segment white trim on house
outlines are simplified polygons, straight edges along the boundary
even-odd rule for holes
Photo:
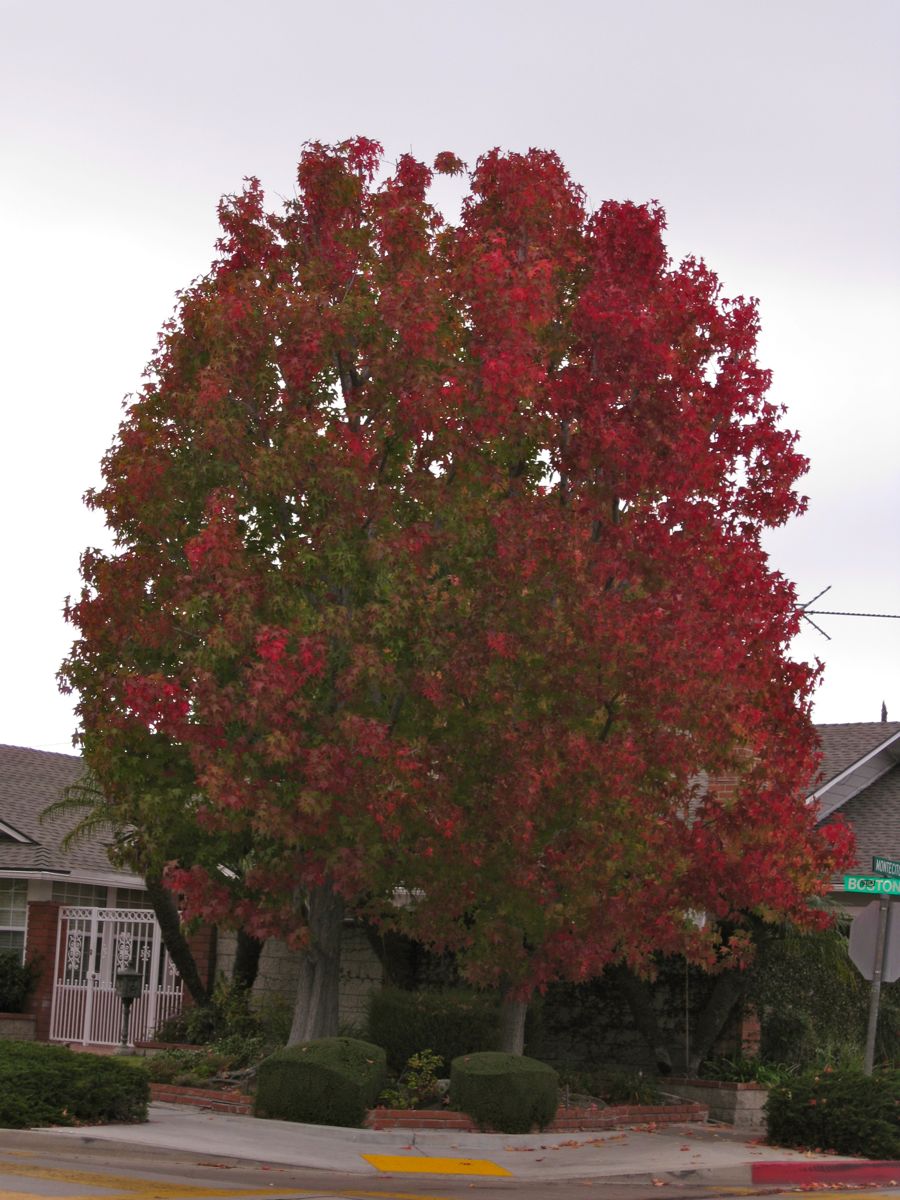
[[[78,868],[70,870],[64,869],[55,870],[46,868],[34,869],[19,867],[0,868],[0,878],[11,878],[25,880],[46,880],[63,882],[82,883],[90,885],[110,887],[120,887],[141,890],[145,890],[144,877],[132,874],[91,871]]]
[[[0,821],[0,835],[4,835],[11,840],[20,844],[31,845],[37,844],[33,840],[12,826],[1,820]]]

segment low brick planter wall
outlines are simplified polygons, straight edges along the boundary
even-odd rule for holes
[[[707,1106],[698,1103],[686,1102],[681,1104],[646,1106],[620,1106],[604,1108],[560,1108],[555,1119],[548,1128],[548,1132],[584,1132],[608,1130],[624,1126],[647,1124],[655,1125],[688,1122],[705,1122],[707,1118]],[[478,1128],[467,1115],[450,1110],[403,1110],[376,1108],[368,1113],[366,1126],[377,1130],[398,1129],[443,1129],[475,1132]]]
[[[707,1107],[702,1103],[686,1102],[681,1104],[657,1105],[633,1105],[613,1106],[603,1109],[559,1109],[557,1117],[548,1128],[552,1131],[604,1130],[624,1126],[674,1124],[689,1122],[705,1122],[708,1117]]]
[[[151,1040],[145,1040],[134,1042],[135,1052],[139,1054],[152,1054],[172,1050],[195,1051],[205,1049],[202,1045],[186,1043],[176,1043]]]
[[[710,1119],[732,1125],[737,1129],[759,1132],[766,1130],[764,1107],[769,1091],[764,1085],[753,1082],[730,1082],[689,1078],[667,1078],[664,1085],[665,1089],[681,1097],[708,1106]]]
[[[366,1127],[378,1130],[403,1129],[437,1129],[467,1131],[474,1131],[476,1127],[470,1118],[464,1114],[450,1109],[418,1110],[375,1108],[368,1112],[365,1123]]]
[[[249,1115],[252,1111],[252,1098],[237,1090],[222,1090],[188,1087],[171,1084],[151,1082],[150,1087],[151,1101],[198,1106],[216,1111],[241,1115]]]
[[[17,1041],[35,1041],[35,1029],[36,1019],[34,1015],[19,1013],[0,1013],[0,1041],[6,1040]]]
[[[703,1104],[686,1102],[681,1104],[648,1106],[621,1106],[604,1108],[560,1108],[555,1119],[548,1128],[548,1132],[587,1132],[607,1130],[624,1126],[669,1124],[687,1122],[704,1122],[707,1118],[707,1109]],[[477,1132],[477,1125],[466,1115],[449,1109],[415,1110],[376,1108],[368,1113],[365,1126],[374,1130],[411,1129]],[[252,1111],[252,1097],[235,1090],[217,1090],[158,1083],[150,1083],[152,1101],[191,1105],[239,1115],[249,1115]]]

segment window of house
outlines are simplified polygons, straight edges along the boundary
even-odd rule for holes
[[[120,909],[149,909],[153,907],[146,891],[142,889],[116,888],[115,908]]]
[[[14,952],[21,958],[24,952],[25,932],[27,916],[27,882],[20,880],[0,879],[0,952]]]
[[[86,907],[107,907],[108,888],[101,886],[57,881],[52,884],[51,900],[62,904]]]

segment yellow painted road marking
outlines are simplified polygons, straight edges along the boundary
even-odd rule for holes
[[[14,1192],[6,1190],[2,1192],[3,1200],[41,1200],[39,1193],[33,1192]],[[67,1194],[54,1196],[52,1200],[98,1200],[98,1195],[94,1193],[90,1195],[85,1194],[81,1195]],[[110,1200],[110,1197],[106,1196],[103,1200]]]
[[[51,1181],[103,1189],[102,1193],[92,1192],[83,1195],[65,1194],[58,1200],[210,1200],[216,1198],[272,1196],[272,1184],[258,1187],[200,1187],[187,1184],[176,1184],[142,1178],[63,1168],[42,1167],[9,1160],[0,1160],[0,1175],[13,1176],[34,1180]],[[309,1195],[311,1191],[286,1187],[278,1189],[286,1194]],[[33,1200],[36,1193],[17,1193],[17,1196],[27,1195]],[[3,1192],[4,1200],[14,1194]]]
[[[434,1194],[424,1195],[419,1193],[374,1191],[355,1187],[327,1188],[298,1188],[270,1182],[259,1188],[236,1186],[229,1188],[207,1188],[158,1182],[143,1178],[37,1166],[0,1159],[0,1175],[11,1175],[38,1180],[48,1180],[110,1189],[121,1188],[125,1190],[104,1192],[102,1200],[200,1200],[207,1198],[219,1198],[272,1196],[274,1187],[283,1196],[332,1196],[338,1200],[443,1200]],[[53,1200],[101,1200],[101,1196],[95,1191],[87,1193],[68,1193],[56,1196]],[[36,1200],[37,1192],[13,1192],[6,1190],[1,1192],[2,1200]],[[33,1156],[31,1152],[7,1150],[7,1153]]]
[[[511,1176],[512,1172],[504,1167],[486,1160],[463,1158],[442,1158],[413,1155],[362,1155],[361,1157],[379,1170],[389,1172],[429,1173],[455,1175]]]

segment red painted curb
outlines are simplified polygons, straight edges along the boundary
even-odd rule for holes
[[[857,1160],[849,1162],[758,1162],[751,1165],[752,1183],[791,1184],[823,1183],[836,1184],[886,1183],[900,1187],[900,1161]]]

